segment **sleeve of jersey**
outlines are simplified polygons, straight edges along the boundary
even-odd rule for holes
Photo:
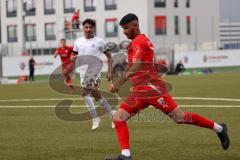
[[[106,42],[103,40],[101,43],[102,47],[102,51],[103,53],[107,53],[109,50],[109,48]]]
[[[140,43],[138,44],[133,45],[132,49],[133,55],[133,57],[131,58],[136,59],[144,60],[145,50],[144,49],[144,45]]]

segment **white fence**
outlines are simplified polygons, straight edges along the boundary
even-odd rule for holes
[[[185,52],[175,53],[175,66],[179,61],[183,61],[182,62],[186,68],[199,68],[218,67],[225,67],[236,66],[240,66],[240,50],[222,50],[218,51],[201,51],[189,52]]]
[[[25,76],[29,75],[29,67],[28,62],[30,58],[29,56],[19,56],[15,57],[3,57],[2,62],[3,70],[3,77],[8,77]],[[34,59],[36,63],[35,68],[35,75],[49,75],[54,72],[53,71],[59,67],[60,67],[61,63],[60,59],[58,56],[56,59],[51,55],[48,56],[34,56]],[[102,59],[104,64],[103,67],[102,71],[106,71],[107,69],[107,59],[105,55],[103,54],[101,58]]]
[[[20,56],[16,57],[3,57],[2,61],[3,65],[3,77],[7,77],[20,76],[29,75],[29,67],[28,62],[30,58],[29,56]],[[35,75],[45,75],[49,74],[55,70],[61,63],[59,58],[55,59],[54,60],[53,56],[35,56],[34,59],[36,61],[35,70]]]

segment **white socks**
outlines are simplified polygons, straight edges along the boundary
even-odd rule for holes
[[[123,149],[121,152],[121,154],[127,157],[131,156],[130,150],[128,149]]]
[[[214,122],[214,125],[213,130],[218,133],[222,132],[223,129],[222,126]]]
[[[88,95],[83,97],[84,99],[84,101],[86,105],[88,110],[92,116],[93,119],[99,118],[98,117],[96,110],[94,106],[93,98]]]

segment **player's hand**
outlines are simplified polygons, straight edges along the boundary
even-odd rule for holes
[[[118,92],[119,88],[119,87],[114,84],[111,84],[110,89],[109,87],[110,92],[114,93]]]
[[[76,59],[77,59],[77,55],[74,56],[73,54],[70,59],[71,59],[71,61],[75,63]]]
[[[108,81],[112,81],[113,77],[111,72],[108,72],[107,77]]]

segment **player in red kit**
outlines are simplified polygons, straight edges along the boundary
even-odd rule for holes
[[[213,121],[196,114],[188,112],[183,112],[167,91],[166,87],[164,82],[158,74],[155,68],[154,63],[154,49],[152,44],[146,36],[140,32],[139,25],[138,17],[133,14],[128,14],[121,19],[120,24],[123,29],[123,33],[127,36],[127,38],[132,40],[132,41],[128,48],[128,68],[124,75],[113,83],[110,88],[110,91],[114,93],[118,92],[119,89],[123,83],[130,79],[132,84],[131,93],[124,101],[120,106],[116,113],[113,116],[113,121],[114,121],[118,139],[121,149],[121,154],[116,157],[109,157],[104,160],[131,160],[130,146],[129,141],[129,133],[126,121],[137,113],[151,105],[160,110],[173,119],[176,123],[181,124],[189,124],[214,130],[217,134],[221,142],[223,149],[228,149],[230,141],[227,132],[227,128],[225,124],[219,124]]]
[[[71,60],[73,49],[73,47],[69,46],[66,45],[66,41],[65,39],[61,39],[60,41],[60,45],[59,46],[56,50],[54,54],[54,58],[55,58],[59,55],[61,59],[62,65],[62,71],[64,75],[66,78],[66,84],[69,85],[72,90],[74,90],[74,88],[72,84],[72,80],[70,76],[71,71],[73,70],[74,66],[73,62]]]

